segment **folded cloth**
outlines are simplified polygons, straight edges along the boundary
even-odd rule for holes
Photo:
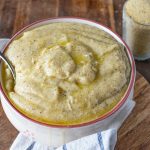
[[[117,130],[115,129],[109,129],[109,130],[96,133],[89,136],[84,137],[80,139],[73,141],[62,146],[58,148],[54,148],[46,146],[34,141],[30,138],[29,138],[21,133],[17,136],[17,138],[14,142],[10,149],[11,150],[113,150],[116,142],[117,140]]]
[[[113,150],[116,144],[117,138],[117,131],[123,122],[128,116],[131,112],[135,105],[135,103],[133,100],[129,100],[126,104],[125,106],[112,122],[108,125],[108,129],[104,131],[99,131],[99,132],[82,138],[65,144],[60,147],[56,148],[51,147],[47,146],[35,141],[29,137],[25,136],[24,134],[20,133],[19,134],[13,143],[10,149],[11,150]]]

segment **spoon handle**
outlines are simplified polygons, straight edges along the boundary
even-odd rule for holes
[[[16,79],[16,74],[14,68],[8,59],[0,52],[0,57],[8,66],[13,76],[14,80]]]

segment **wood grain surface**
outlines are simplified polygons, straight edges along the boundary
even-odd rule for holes
[[[71,16],[82,17],[98,21],[105,25],[109,27],[114,31],[121,35],[122,29],[122,8],[125,0],[0,0],[0,38],[9,38],[20,29],[29,24],[40,19],[61,16]],[[150,118],[149,114],[150,106],[150,85],[142,76],[138,74],[135,87],[135,96],[136,106],[133,112],[125,122],[119,131],[118,137],[118,141],[116,147],[117,150],[150,150]],[[14,127],[10,123],[7,119],[4,113],[0,103],[0,150],[8,150],[11,144],[18,133]],[[144,75],[146,79],[150,82],[150,60],[146,60],[148,61],[140,62],[136,61],[137,70]]]

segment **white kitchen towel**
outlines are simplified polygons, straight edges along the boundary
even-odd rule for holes
[[[99,131],[99,132],[82,138],[65,144],[60,147],[56,148],[51,147],[44,145],[40,144],[42,143],[37,142],[21,133],[19,133],[19,134],[15,140],[10,148],[10,150],[113,150],[116,144],[117,138],[117,131],[123,122],[128,116],[131,112],[135,105],[135,103],[133,100],[129,100],[126,104],[125,106],[112,122],[108,125],[108,129],[104,131]]]

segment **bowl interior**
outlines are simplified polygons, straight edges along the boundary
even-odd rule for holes
[[[111,30],[104,26],[98,23],[84,19],[76,18],[54,18],[52,19],[47,19],[35,22],[30,25],[29,25],[18,32],[12,37],[10,41],[4,48],[4,52],[12,41],[18,38],[26,31],[31,30],[37,27],[48,24],[52,23],[61,22],[72,22],[77,23],[90,25],[105,31],[106,32],[116,39],[117,41],[125,47],[127,55],[129,59],[131,66],[131,74],[129,84],[127,89],[123,97],[122,98],[114,108],[105,114],[101,116],[97,119],[93,121],[88,122],[80,124],[68,126],[64,126],[65,127],[79,127],[91,124],[104,119],[108,117],[114,113],[116,111],[123,105],[126,100],[128,95],[129,95],[130,91],[134,84],[135,78],[135,67],[133,58],[131,53],[128,47],[122,39],[116,34],[111,31]],[[53,125],[47,124],[40,122],[37,121],[32,119],[27,116],[26,116],[17,110],[18,109],[14,107],[9,100],[9,99],[5,92],[3,85],[1,85],[1,91],[6,100],[7,100],[12,107],[24,117],[31,120],[31,121],[35,121],[34,122],[50,126],[60,127],[64,127],[62,126],[64,125]],[[0,73],[2,76],[2,72],[0,69]],[[0,76],[1,80],[2,82],[2,78]],[[2,63],[1,66],[2,68]]]

